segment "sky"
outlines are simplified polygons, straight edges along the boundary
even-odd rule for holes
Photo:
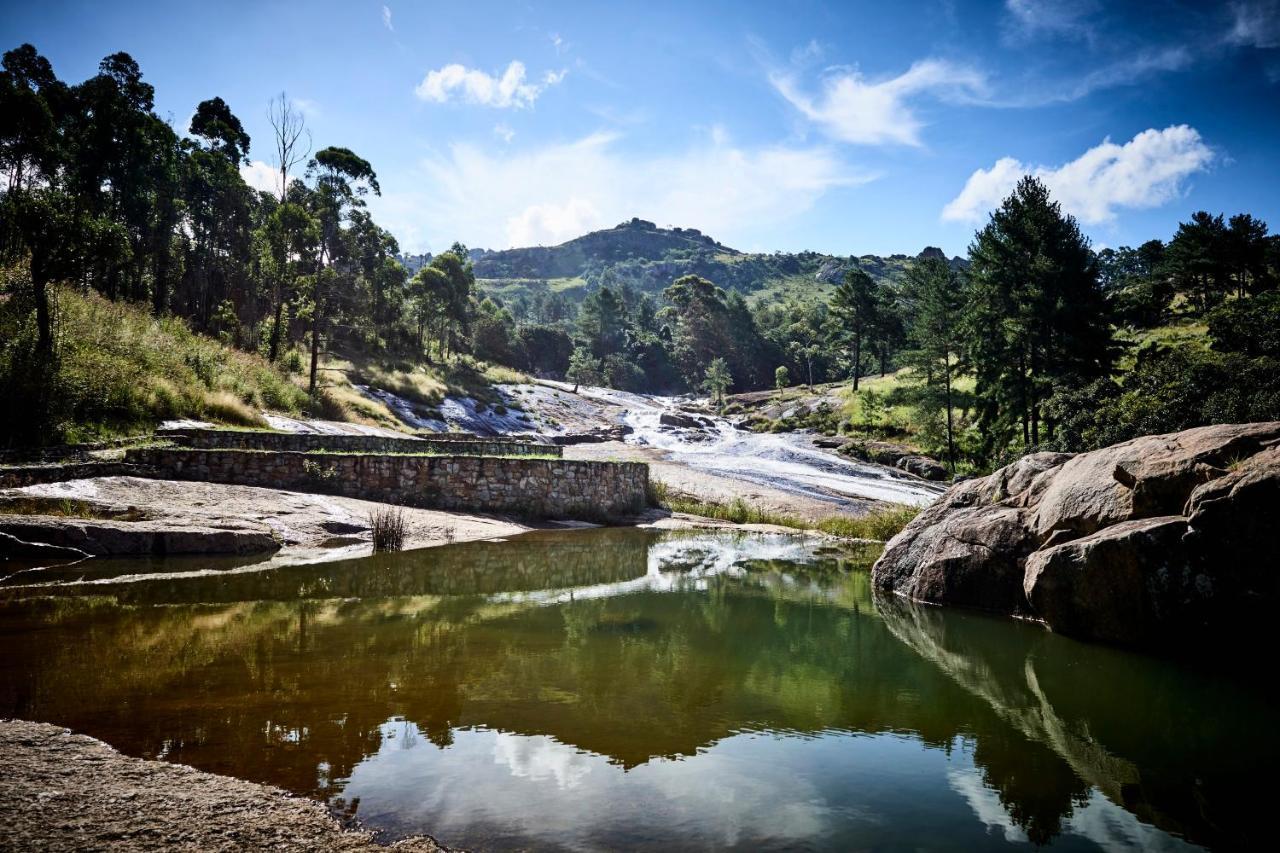
[[[315,147],[346,146],[372,162],[384,192],[369,207],[408,252],[437,251],[457,241],[484,248],[553,244],[637,216],[663,225],[697,228],[730,246],[749,251],[819,251],[842,255],[916,253],[929,244],[960,255],[999,201],[1024,173],[1039,175],[1099,248],[1168,238],[1193,211],[1248,212],[1280,227],[1280,0],[1137,3],[1072,0],[812,2],[377,2],[77,2],[0,0],[0,50],[30,41],[73,84],[93,75],[102,56],[130,52],[156,90],[156,111],[183,133],[199,101],[221,95],[253,139],[246,180],[273,189],[268,100],[283,91],[305,116]]]

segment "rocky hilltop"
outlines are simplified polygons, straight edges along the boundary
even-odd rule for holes
[[[1168,435],[1148,436],[1084,454],[1033,453],[987,477],[957,483],[890,542],[872,571],[875,587],[923,602],[960,605],[1041,619],[1054,631],[1086,638],[1137,645],[1197,642],[1209,632],[1222,633],[1244,626],[1280,600],[1280,553],[1271,537],[1280,514],[1280,422],[1202,427]]]

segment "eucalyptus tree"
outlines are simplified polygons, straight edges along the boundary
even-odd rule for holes
[[[310,210],[319,224],[320,238],[316,245],[316,272],[307,280],[310,286],[307,313],[310,324],[310,341],[309,394],[314,399],[316,394],[318,363],[321,341],[332,323],[332,315],[342,294],[349,296],[354,280],[353,254],[350,237],[343,225],[351,210],[365,207],[364,196],[371,192],[380,196],[380,187],[371,164],[347,148],[327,147],[317,152],[308,165],[307,175],[314,178],[315,186],[308,198]]]

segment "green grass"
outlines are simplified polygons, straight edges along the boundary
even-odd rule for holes
[[[769,511],[740,499],[727,503],[706,502],[680,495],[672,495],[662,482],[652,481],[650,501],[660,507],[676,512],[721,520],[737,524],[768,524],[803,530],[816,530],[840,537],[886,541],[907,525],[919,512],[917,508],[894,504],[861,517],[835,516],[815,520]]]
[[[144,307],[115,302],[70,288],[56,288],[51,294],[56,325],[55,353],[51,358],[35,352],[35,330],[29,307],[16,295],[0,303],[0,392],[6,412],[0,415],[0,445],[9,440],[22,445],[96,440],[148,431],[165,419],[192,418],[245,426],[266,426],[259,412],[265,408],[297,415],[306,403],[306,395],[293,380],[256,355],[239,351],[196,333],[177,317],[154,318]],[[9,269],[0,271],[5,277],[26,274]]]
[[[0,515],[45,516],[85,519],[103,519],[129,521],[144,520],[147,516],[137,508],[114,510],[98,506],[85,501],[71,498],[31,497],[24,496],[0,499]]]

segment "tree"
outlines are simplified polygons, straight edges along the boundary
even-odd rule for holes
[[[598,385],[603,384],[604,378],[602,361],[593,355],[587,347],[579,346],[572,353],[566,373],[566,378],[576,384]]]
[[[875,285],[870,276],[860,269],[852,269],[845,276],[844,280],[836,287],[831,300],[831,312],[838,325],[834,328],[836,340],[849,348],[852,362],[851,371],[854,392],[858,391],[863,355],[863,345],[869,334],[875,327],[880,318],[880,306],[876,296]]]
[[[311,133],[306,129],[304,116],[292,105],[294,104],[283,91],[268,103],[268,119],[273,131],[274,141],[274,151],[276,166],[280,173],[280,202],[285,202],[289,183],[289,174],[297,166],[306,160],[311,148]]]
[[[965,353],[975,372],[978,421],[990,451],[1004,449],[1019,431],[1023,446],[1040,443],[1042,424],[1051,439],[1054,421],[1045,421],[1044,400],[1063,383],[1083,384],[1108,373],[1115,355],[1107,309],[1095,259],[1074,218],[1064,215],[1041,181],[1027,176],[991,215],[988,225],[978,232],[970,248],[969,286],[964,331]]]
[[[779,365],[775,371],[775,387],[781,397],[783,389],[790,385],[790,377],[788,369],[785,365]]]
[[[964,294],[959,277],[944,259],[927,258],[918,261],[908,269],[904,287],[904,296],[910,319],[908,334],[911,345],[908,358],[916,377],[923,382],[922,409],[932,414],[936,399],[944,410],[948,468],[955,473],[955,459],[953,379],[957,368],[955,359],[962,349],[961,324],[964,306]]]
[[[310,279],[311,287],[309,311],[311,344],[310,349],[309,394],[315,400],[320,343],[331,322],[331,313],[334,309],[334,289],[339,283],[350,284],[354,273],[348,236],[341,226],[351,208],[364,206],[363,196],[369,192],[380,195],[380,188],[371,164],[347,148],[329,147],[317,152],[308,165],[308,174],[314,176],[316,187],[310,198],[313,214],[321,226],[316,258],[317,274]]]
[[[717,407],[723,407],[725,391],[732,385],[733,381],[728,364],[724,358],[715,358],[706,370],[703,386],[713,397]]]
[[[1214,216],[1204,211],[1196,211],[1190,221],[1181,223],[1167,250],[1165,265],[1177,288],[1188,294],[1201,313],[1206,312],[1221,301],[1228,291],[1229,271],[1227,229],[1221,215]]]

